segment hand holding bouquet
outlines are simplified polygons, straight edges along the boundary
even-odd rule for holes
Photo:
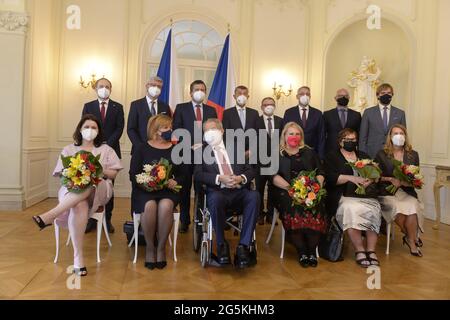
[[[292,205],[302,206],[305,210],[309,210],[313,214],[318,213],[317,206],[326,195],[326,190],[322,187],[317,179],[316,170],[312,171],[301,171],[297,178],[293,179],[291,183],[291,187],[288,191],[289,195],[292,199]]]
[[[145,190],[149,192],[157,191],[161,190],[165,188],[169,188],[175,192],[179,192],[183,188],[179,185],[175,185],[171,182],[172,176],[172,166],[167,159],[161,158],[159,162],[155,164],[151,165],[147,164],[143,166],[143,173],[136,175],[136,182]]]
[[[405,164],[402,162],[394,159],[393,162],[394,168],[393,172],[393,176],[400,181],[410,185],[416,189],[421,189],[424,183],[424,178],[422,174],[420,174],[420,169],[418,166]],[[398,187],[392,184],[385,189],[392,194],[396,194]]]
[[[61,184],[68,189],[69,192],[82,193],[91,186],[96,186],[101,180],[103,169],[99,161],[100,155],[94,156],[91,152],[83,151],[79,151],[73,156],[69,156],[65,157],[61,155],[62,164],[64,168],[61,177]]]
[[[348,165],[349,165],[357,172],[360,177],[371,180],[376,182],[380,179],[381,175],[381,170],[376,162],[370,159],[360,159],[353,163],[348,161]],[[358,186],[355,193],[361,195],[366,195],[366,190],[364,186],[358,184]]]

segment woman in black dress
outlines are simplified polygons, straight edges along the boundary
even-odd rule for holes
[[[328,194],[327,201],[327,210],[330,215],[336,215],[336,219],[343,231],[347,231],[355,251],[355,259],[357,264],[365,269],[371,265],[380,265],[375,250],[381,223],[381,210],[380,205],[377,199],[378,193],[378,186],[374,181],[360,177],[352,167],[347,164],[350,162],[355,162],[359,159],[371,159],[368,155],[357,150],[357,133],[353,129],[347,128],[341,131],[338,136],[338,142],[340,149],[329,153],[325,158],[326,183]],[[355,193],[358,185],[364,186],[366,191],[366,195],[360,195]],[[367,245],[364,244],[362,236],[362,230],[366,235]]]
[[[407,129],[402,125],[395,125],[390,128],[385,145],[384,149],[378,152],[375,160],[379,163],[382,170],[382,176],[380,186],[380,202],[383,216],[387,223],[396,222],[404,235],[403,239],[403,243],[409,247],[410,253],[412,256],[422,257],[422,253],[419,249],[423,244],[419,236],[420,231],[423,232],[423,223],[424,219],[418,197],[414,187],[393,177],[394,166],[393,159],[397,160],[409,165],[419,166],[419,156],[417,152],[413,150],[408,138]],[[394,195],[387,192],[386,187],[392,184],[399,188]]]
[[[171,141],[172,129],[172,119],[165,115],[158,115],[149,119],[148,127],[147,131],[149,140],[135,149],[131,159],[130,170],[130,179],[132,183],[132,212],[141,213],[141,222],[146,242],[146,259],[145,266],[150,269],[156,268],[161,269],[167,265],[165,249],[167,240],[173,225],[173,210],[180,201],[180,195],[174,191],[175,185],[183,185],[182,176],[183,178],[182,166],[172,164],[171,157],[173,146]],[[173,169],[173,177],[169,181],[167,188],[162,190],[149,192],[142,188],[136,181],[136,175],[142,174],[144,165],[151,165],[159,162],[162,158],[168,160],[172,165]],[[155,246],[155,237],[157,237],[157,246]]]
[[[322,233],[325,233],[326,228],[325,211],[321,203],[319,212],[315,215],[299,206],[292,207],[292,199],[288,193],[292,179],[296,178],[301,171],[310,171],[317,170],[317,178],[320,184],[323,185],[324,177],[324,173],[320,160],[314,150],[304,144],[304,134],[302,128],[297,124],[293,122],[288,122],[281,133],[280,146],[280,154],[279,171],[273,178],[273,183],[275,187],[274,193],[275,197],[274,201],[276,206],[280,213],[284,228],[287,232],[288,239],[296,248],[298,255],[299,262],[302,267],[317,266],[316,248],[319,242]]]

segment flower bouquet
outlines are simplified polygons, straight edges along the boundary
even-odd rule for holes
[[[61,182],[62,186],[66,187],[69,192],[82,193],[91,186],[97,186],[101,180],[103,169],[99,161],[100,155],[94,156],[91,152],[83,151],[79,151],[74,155],[65,157],[61,155],[62,164],[64,168],[61,177]]]
[[[357,172],[359,176],[363,178],[372,180],[376,182],[380,179],[381,175],[381,170],[376,162],[370,159],[360,159],[353,163],[348,161],[348,165],[349,165]],[[359,195],[365,195],[366,193],[365,187],[359,184],[355,192],[355,193]]]
[[[422,174],[420,174],[420,169],[418,166],[405,164],[402,162],[394,159],[393,162],[394,167],[393,174],[394,177],[402,182],[408,183],[409,184],[416,189],[421,189],[424,183],[424,178]],[[399,188],[392,184],[385,189],[392,194],[395,194]]]
[[[140,186],[145,190],[149,192],[158,191],[163,189],[167,187],[169,181],[172,177],[172,166],[167,159],[161,158],[159,162],[153,165],[145,164],[143,167],[143,172],[136,175],[136,183]],[[171,191],[178,192],[181,190],[182,186],[178,185]]]
[[[292,206],[300,206],[314,214],[318,213],[317,207],[321,201],[326,195],[326,190],[322,188],[317,178],[316,170],[312,171],[301,171],[297,177],[291,181],[291,187],[288,192],[293,201],[292,202]]]

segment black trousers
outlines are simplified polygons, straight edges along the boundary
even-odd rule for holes
[[[186,181],[181,190],[181,194],[180,209],[181,212],[180,217],[181,223],[188,226],[191,222],[190,212],[191,200],[191,194],[192,184],[194,184],[194,190],[196,195],[201,188],[201,183],[193,183],[193,177],[194,165],[186,165],[186,175],[187,173]]]

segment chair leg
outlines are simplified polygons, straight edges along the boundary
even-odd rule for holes
[[[174,213],[174,220],[173,241],[173,258],[176,263],[177,261],[177,256],[176,251],[177,243],[178,231],[180,218],[180,214],[181,213],[178,212]],[[170,240],[170,237],[169,238]]]
[[[140,214],[133,213],[134,231],[134,236],[135,250],[135,254],[133,262],[135,265],[137,261],[138,249],[138,240],[139,238],[138,233],[140,221]]]
[[[279,215],[277,210],[275,208],[274,211],[274,215],[273,213],[271,228],[269,232],[268,236],[266,240],[266,244],[269,244],[270,241],[275,227],[276,223],[278,219],[278,215]]]
[[[71,241],[71,236],[69,231],[68,236],[66,243],[66,246],[70,246],[69,245]]]
[[[102,226],[103,216],[102,214],[99,220],[97,220],[97,238],[96,245],[97,259],[97,263],[99,263],[101,262],[100,255],[100,245],[102,230]]]
[[[387,238],[386,255],[389,255],[390,245],[391,229],[391,223],[388,223],[387,226],[387,232],[386,236]]]
[[[103,227],[105,234],[109,247],[112,247],[112,243],[110,239],[109,233],[107,228],[106,217],[104,214],[103,219]]]
[[[59,246],[60,230],[59,225],[58,227],[57,223],[54,223],[55,240],[56,242],[56,252],[54,260],[55,265],[56,264],[58,260],[59,254]]]
[[[284,226],[282,226],[281,239],[282,237],[281,242],[281,251],[280,258],[283,259],[284,257],[285,240],[285,231]]]

